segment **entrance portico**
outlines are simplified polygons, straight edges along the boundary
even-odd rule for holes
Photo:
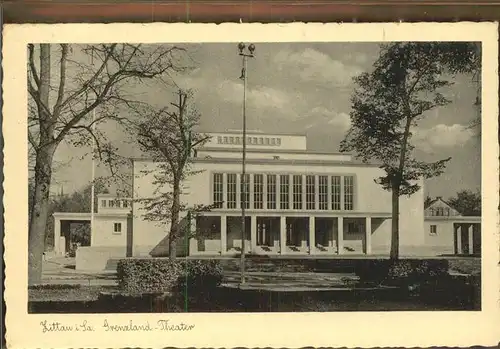
[[[126,255],[132,256],[132,218],[130,214],[126,212],[106,212],[104,213],[94,213],[94,227],[91,226],[89,246],[96,247],[113,247],[126,248]],[[91,224],[91,213],[54,212],[53,216],[54,220],[54,238],[53,242],[54,250],[54,254],[58,256],[64,256],[69,250],[71,246],[71,234],[70,229],[72,224],[78,223],[80,224],[84,223]]]
[[[464,254],[466,255],[479,254],[481,253],[481,230],[480,223],[474,222],[468,221],[470,222],[464,221],[466,222],[455,223],[453,224],[454,238],[454,252],[459,255]]]
[[[325,214],[306,216],[288,212],[282,215],[256,212],[247,215],[245,225],[246,231],[245,252],[263,255],[308,255],[355,254],[371,254],[372,234],[372,219],[384,220],[390,218],[389,214],[351,214],[347,216],[329,216]],[[219,214],[212,212],[208,212],[204,215],[192,220],[191,224],[194,235],[190,242],[189,255],[231,255],[241,252],[241,217],[233,214]],[[211,225],[207,234],[207,221]]]
[[[69,251],[71,244],[70,229],[71,231],[71,224],[76,223],[86,223],[90,224],[91,218],[89,213],[57,212],[53,214],[54,220],[54,233],[53,242],[54,254],[57,256],[63,256]]]

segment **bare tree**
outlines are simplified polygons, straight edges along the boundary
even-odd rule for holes
[[[37,45],[29,44],[28,49],[28,90],[31,104],[28,123],[28,139],[33,160],[34,180],[33,196],[29,226],[29,284],[39,283],[41,276],[41,265],[49,203],[49,192],[52,178],[54,154],[61,142],[67,141],[76,146],[86,146],[94,142],[98,154],[108,165],[112,165],[115,148],[110,145],[103,134],[95,129],[95,125],[109,121],[123,122],[125,117],[120,115],[120,108],[130,106],[138,101],[127,90],[132,86],[143,83],[147,80],[168,78],[169,72],[182,70],[183,49],[175,46],[152,45],[112,44],[76,46],[65,44],[56,45],[44,44]],[[92,113],[99,107],[98,117],[92,119]]]
[[[145,213],[144,218],[151,221],[157,221],[170,224],[168,235],[169,257],[175,259],[177,241],[181,233],[180,216],[181,212],[197,213],[212,209],[210,205],[199,205],[195,207],[188,207],[182,202],[183,186],[187,178],[200,172],[192,169],[192,159],[195,148],[202,145],[210,138],[206,135],[195,132],[194,128],[198,125],[200,115],[195,109],[190,101],[194,95],[189,91],[179,90],[176,95],[177,102],[170,103],[173,108],[167,107],[159,109],[147,108],[140,108],[137,112],[141,121],[134,125],[138,143],[142,151],[147,154],[153,159],[157,166],[154,170],[145,170],[149,173],[154,172],[154,178],[153,185],[156,186],[154,196],[149,198],[141,198],[137,199],[144,204]]]

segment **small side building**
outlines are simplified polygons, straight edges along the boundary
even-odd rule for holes
[[[429,203],[425,208],[424,214],[425,238],[425,244],[433,255],[480,255],[481,251],[481,217],[477,216],[464,216],[447,202],[440,197],[438,197]]]
[[[106,265],[110,258],[119,258],[133,255],[129,246],[132,246],[132,200],[128,198],[121,198],[111,194],[101,194],[97,196],[97,211],[94,216],[90,239],[90,246],[80,246],[76,251],[76,268],[82,270],[101,270],[106,269]],[[53,254],[56,256],[63,256],[67,254],[72,247],[71,228],[72,224],[76,224],[86,223],[90,225],[92,220],[92,214],[89,212],[56,212],[53,214],[54,220],[54,250]]]

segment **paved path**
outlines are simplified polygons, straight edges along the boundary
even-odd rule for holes
[[[94,273],[79,271],[74,269],[74,258],[58,257],[43,262],[42,279],[42,283],[47,284],[69,284],[73,285],[77,284],[89,286],[112,286],[117,284],[116,275],[116,271],[105,271]]]

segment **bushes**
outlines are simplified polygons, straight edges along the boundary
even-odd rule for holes
[[[117,275],[119,287],[123,290],[129,293],[163,293],[175,290],[204,290],[211,289],[219,285],[222,280],[222,269],[216,260],[171,260],[167,258],[145,258],[143,259],[123,259],[118,262],[117,269]]]
[[[223,270],[220,264],[215,260],[188,260],[187,266],[184,260],[181,269],[181,275],[176,286],[183,289],[187,289],[193,291],[201,291],[211,290],[220,285],[223,277]]]
[[[361,282],[382,283],[392,283],[396,281],[404,280],[408,282],[425,282],[439,278],[448,275],[448,260],[399,260],[395,261],[387,260],[360,260],[355,267],[355,271]]]
[[[450,270],[460,273],[474,275],[481,275],[481,259],[477,258],[465,257],[467,258],[455,259],[450,260]]]
[[[437,279],[448,275],[448,260],[401,260],[392,263],[388,275],[390,279],[405,279],[414,282],[423,282]]]

